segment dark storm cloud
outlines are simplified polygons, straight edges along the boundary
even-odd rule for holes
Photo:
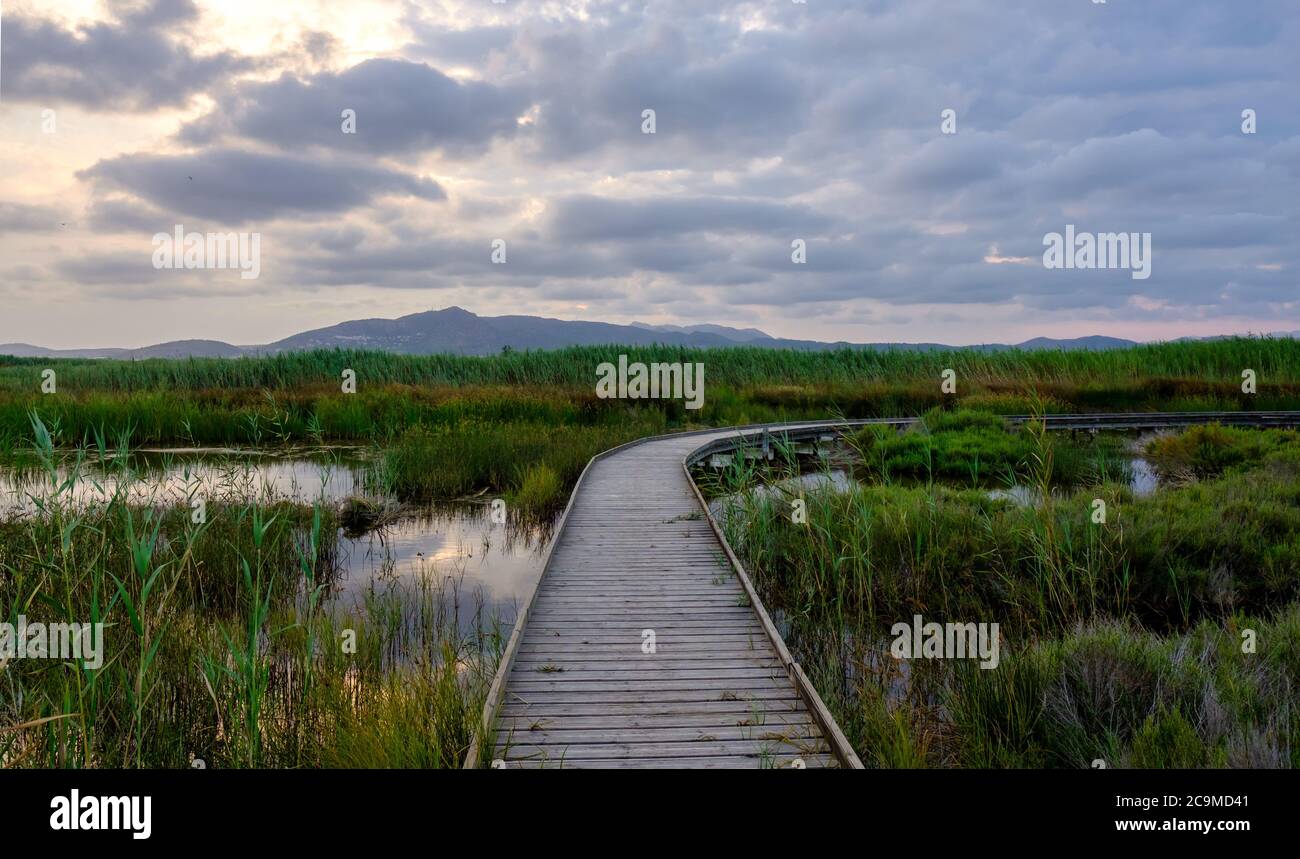
[[[327,72],[301,79],[287,74],[274,81],[242,83],[214,112],[185,128],[180,137],[189,144],[207,144],[226,136],[238,136],[288,149],[309,146],[382,154],[443,150],[460,156],[481,152],[494,138],[514,135],[518,117],[528,106],[527,94],[479,82],[459,82],[424,64],[375,58],[336,74]],[[343,110],[355,111],[355,133],[343,133]]]
[[[147,111],[161,107],[182,105],[226,76],[254,67],[254,62],[227,49],[200,54],[190,47],[198,41],[188,36],[199,15],[193,0],[154,0],[146,4],[110,3],[118,11],[113,20],[101,21],[70,29],[50,20],[6,12],[3,29],[2,73],[5,98],[46,103],[69,103],[99,111],[122,112]]]
[[[285,215],[312,216],[341,212],[361,206],[382,195],[398,195],[429,201],[444,200],[444,190],[434,181],[367,164],[338,160],[315,160],[232,149],[212,149],[193,154],[171,156],[127,155],[100,162],[77,175],[105,187],[128,192],[169,212],[233,224]]]

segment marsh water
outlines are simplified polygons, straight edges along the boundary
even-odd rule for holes
[[[357,535],[339,527],[329,601],[346,608],[389,590],[433,582],[455,606],[461,626],[467,632],[484,618],[508,628],[539,577],[550,530],[546,525],[523,526],[494,522],[487,497],[454,503],[401,505],[400,512],[380,527]],[[289,501],[337,506],[354,496],[392,503],[367,488],[367,475],[374,466],[364,448],[291,449],[174,448],[132,451],[125,480],[121,469],[84,462],[79,469],[69,463],[59,467],[55,478],[60,485],[76,472],[77,480],[61,492],[63,501],[79,507],[103,503],[119,492],[132,504],[146,506],[188,505],[197,497],[209,504]],[[50,476],[39,469],[0,469],[0,519],[42,514],[53,491]]]
[[[853,474],[850,463],[852,452],[842,444],[824,451],[821,456],[800,456],[796,461],[800,473],[769,483],[760,483],[747,491],[758,497],[781,497],[793,492],[829,489],[834,492],[846,492],[865,484]],[[1156,492],[1160,485],[1158,473],[1149,461],[1136,453],[1151,434],[1136,437],[1130,447],[1132,454],[1123,458],[1123,466],[1118,472],[1135,497],[1146,497]],[[1005,499],[1020,505],[1034,505],[1041,501],[1037,487],[1018,483],[1012,483],[1005,486],[988,487],[984,490],[990,498]],[[731,502],[739,499],[737,495],[719,495],[709,501],[710,511],[717,517],[724,517],[736,507]],[[697,478],[732,466],[731,455],[714,455],[706,466],[696,468]],[[946,482],[955,487],[956,482]]]

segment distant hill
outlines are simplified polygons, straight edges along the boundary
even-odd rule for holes
[[[1051,349],[1074,350],[1085,350],[1089,351],[1131,347],[1139,344],[1135,341],[1099,335],[1093,335],[1077,338],[1057,340],[1043,337],[1035,338],[1016,344],[1016,348],[1030,350]]]
[[[497,353],[508,347],[515,349],[552,349],[575,345],[592,345],[616,343],[631,345],[671,344],[705,347],[735,345],[733,341],[719,335],[693,332],[665,332],[599,322],[569,321],[529,316],[482,317],[456,306],[442,310],[418,313],[393,319],[380,318],[351,321],[294,335],[259,348],[260,353],[336,347],[373,349],[413,354],[425,354],[445,352],[480,355]]]
[[[1098,335],[1067,339],[1035,338],[1014,345],[1000,344],[958,347],[935,343],[868,343],[828,342],[775,338],[756,328],[736,328],[710,324],[680,325],[620,324],[565,320],[523,315],[481,316],[456,306],[398,317],[355,320],[299,333],[270,344],[239,346],[212,340],[180,340],[139,348],[100,348],[50,349],[23,343],[0,344],[0,354],[22,357],[142,359],[146,358],[233,357],[324,348],[368,349],[410,354],[450,353],[472,355],[496,354],[504,350],[546,350],[570,346],[615,344],[632,346],[665,345],[699,347],[745,346],[813,351],[846,348],[942,351],[963,348],[997,351],[1013,348],[1033,350],[1102,350],[1138,346],[1135,341]],[[1274,336],[1292,336],[1293,332]]]
[[[10,355],[18,357],[105,358],[128,360],[150,358],[219,357],[238,357],[249,353],[248,349],[219,341],[209,340],[179,340],[138,348],[106,348],[52,349],[20,343],[0,344],[0,355]]]
[[[321,348],[363,348],[413,354],[450,353],[478,355],[493,354],[506,349],[554,349],[568,346],[615,344],[632,346],[661,344],[705,348],[744,345],[805,350],[820,350],[850,347],[934,349],[953,348],[936,344],[851,344],[842,341],[831,343],[773,338],[758,330],[755,338],[741,330],[719,326],[650,326],[562,320],[531,316],[483,317],[458,307],[388,319],[357,320],[301,333],[261,347],[250,347],[250,351],[264,353]]]
[[[720,325],[702,324],[685,326],[671,325],[652,325],[634,321],[630,326],[660,332],[692,333],[697,332],[715,334],[739,343],[750,343],[761,340],[775,340],[769,334],[754,328],[738,329]]]

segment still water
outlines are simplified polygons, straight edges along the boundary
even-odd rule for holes
[[[844,468],[831,467],[803,473],[768,484],[759,484],[748,491],[756,497],[786,497],[792,492],[827,490],[838,493],[846,492],[865,485]],[[1127,457],[1122,473],[1134,497],[1147,497],[1156,492],[1160,485],[1158,474],[1150,462],[1140,457]],[[1037,487],[1021,484],[984,490],[990,498],[1005,499],[1022,506],[1036,505],[1041,501]],[[709,503],[711,512],[718,517],[726,517],[736,495],[714,497]],[[820,464],[800,462],[814,468]]]
[[[493,523],[487,498],[455,504],[404,506],[397,518],[380,528],[358,536],[339,529],[336,571],[328,596],[335,605],[347,607],[394,588],[410,588],[420,581],[439,581],[445,594],[456,594],[461,627],[469,631],[478,612],[508,628],[539,577],[550,528]],[[119,492],[134,505],[189,505],[193,498],[232,503],[289,501],[337,505],[352,497],[378,498],[366,489],[366,475],[371,466],[365,449],[339,448],[267,450],[245,449],[174,448],[136,451],[130,454],[130,479],[120,481],[115,470],[83,464],[77,480],[62,496],[78,506],[102,504]],[[0,519],[39,515],[52,493],[50,477],[41,472],[0,469]],[[56,481],[66,481],[73,469],[60,467]]]

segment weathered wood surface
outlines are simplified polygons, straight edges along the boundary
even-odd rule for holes
[[[653,439],[593,460],[575,492],[511,657],[492,731],[493,750],[482,754],[510,767],[825,767],[841,765],[818,718],[800,692],[798,676],[788,668],[706,515],[682,465],[688,454],[715,439],[736,435],[733,430]],[[654,652],[646,652],[646,631],[653,631]]]

